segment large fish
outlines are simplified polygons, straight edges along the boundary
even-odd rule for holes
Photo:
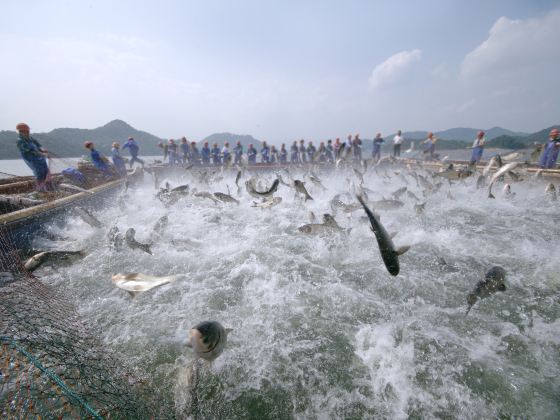
[[[397,200],[406,192],[407,192],[407,187],[405,186],[403,187],[398,189],[391,194],[393,198]]]
[[[502,160],[508,162],[510,162],[518,160],[522,157],[524,156],[524,154],[520,152],[512,152],[502,156]]]
[[[474,173],[469,169],[461,169],[457,170],[454,170],[439,172],[434,175],[445,178],[449,180],[456,180],[466,178],[472,175]]]
[[[488,192],[488,198],[495,198],[491,191],[492,187],[498,178],[499,178],[503,175],[512,170],[519,165],[519,162],[513,162],[507,164],[503,166],[496,172],[493,175],[490,182]]]
[[[310,196],[305,187],[305,183],[299,180],[294,180],[294,184],[295,190],[299,193],[304,195],[305,199],[305,201],[309,200],[313,200],[314,199]]]
[[[367,215],[371,225],[371,228],[375,235],[383,261],[389,273],[394,276],[398,275],[400,270],[399,261],[398,257],[406,252],[411,247],[407,246],[403,246],[396,249],[392,241],[391,237],[387,232],[383,226],[370,209],[369,209],[361,196],[356,196],[362,205]]]
[[[205,191],[201,191],[199,192],[195,192],[194,191],[193,196],[200,198],[206,198],[211,200],[215,203],[216,203],[220,202],[210,193]]]
[[[132,249],[139,249],[151,255],[152,255],[152,252],[149,244],[146,244],[138,242],[135,238],[135,234],[136,232],[134,228],[130,228],[126,231],[125,236],[125,241],[128,246]]]
[[[233,330],[224,328],[218,321],[203,321],[192,328],[189,332],[186,345],[192,348],[197,357],[206,360],[210,362],[216,359],[223,351],[227,342],[227,335]]]
[[[257,190],[253,182],[247,181],[246,186],[247,190],[251,196],[255,197],[256,198],[267,198],[272,196],[277,190],[280,182],[278,178],[276,179],[275,179],[271,187],[267,190],[262,192]]]
[[[45,264],[61,263],[62,262],[68,263],[80,258],[82,258],[87,254],[82,250],[80,251],[46,251],[35,254],[24,263],[24,266],[27,271],[32,272],[37,269],[41,266]]]
[[[100,228],[103,226],[101,222],[97,219],[90,213],[88,211],[81,207],[75,207],[74,209],[75,213],[79,215],[81,219],[92,227],[96,228]]]
[[[467,295],[467,301],[468,306],[466,314],[468,314],[473,305],[480,299],[483,299],[493,294],[498,291],[504,292],[506,289],[505,281],[506,277],[506,272],[502,267],[494,266],[485,274],[485,278],[477,283],[473,291]]]
[[[112,276],[112,281],[115,286],[127,291],[133,297],[141,293],[162,285],[173,282],[177,279],[177,276],[171,276],[159,277],[148,275],[141,273],[119,273]]]
[[[298,231],[305,234],[314,234],[331,233],[334,231],[339,231],[349,233],[352,229],[347,229],[340,227],[332,215],[327,213],[323,215],[323,224],[316,223],[312,223],[304,225],[298,228]]]
[[[217,199],[225,203],[234,203],[239,205],[240,202],[236,199],[231,196],[231,195],[219,192],[215,192],[214,195]]]
[[[503,165],[502,160],[499,154],[497,154],[491,158],[486,167],[484,168],[483,173],[484,176],[487,177],[491,169],[495,164],[499,170]]]

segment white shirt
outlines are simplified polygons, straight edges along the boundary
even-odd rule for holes
[[[482,139],[476,138],[473,143],[473,148],[476,147],[484,145],[485,141],[485,140],[484,136]]]
[[[395,145],[399,145],[403,143],[404,139],[402,136],[396,135],[393,140],[393,144]]]

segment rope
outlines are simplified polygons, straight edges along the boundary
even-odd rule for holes
[[[99,420],[103,419],[89,404],[67,386],[59,376],[51,372],[40,363],[36,358],[21,347],[13,340],[1,335],[0,340],[9,343],[14,348],[28,358],[33,364],[36,367],[44,373],[54,382],[59,386],[66,395],[75,400],[94,418]]]

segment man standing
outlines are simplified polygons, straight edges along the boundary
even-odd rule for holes
[[[478,164],[481,160],[483,153],[485,142],[484,131],[481,130],[477,135],[477,138],[474,140],[472,148],[471,165]]]
[[[307,163],[306,150],[304,143],[304,139],[302,139],[300,140],[299,153],[299,159],[301,163]]]
[[[362,154],[361,149],[362,142],[360,138],[359,139],[359,134],[356,134],[352,143],[353,149],[353,153],[354,161],[357,162],[361,162],[362,158]]]
[[[398,130],[393,140],[393,156],[396,157],[400,157],[401,146],[404,140],[401,130]]]
[[[382,138],[381,133],[377,133],[373,141],[373,146],[372,157],[375,163],[376,162],[380,160],[381,148],[382,143],[384,143],[384,139]]]
[[[257,151],[253,146],[253,144],[249,144],[249,146],[247,152],[248,162],[251,166],[252,165],[256,164],[256,159]]]
[[[297,141],[294,141],[290,149],[290,159],[292,164],[296,164],[299,162],[299,158],[298,151]]]
[[[556,165],[556,161],[558,157],[560,146],[560,133],[558,129],[555,128],[550,131],[549,140],[545,146],[540,159],[539,165],[541,168],[552,169]]]
[[[138,144],[135,141],[132,137],[129,137],[126,143],[123,145],[122,150],[128,148],[130,152],[131,158],[129,162],[130,167],[132,168],[134,162],[137,162],[144,166],[144,161],[138,158],[139,148]]]
[[[181,145],[180,145],[183,156],[182,157],[183,165],[185,165],[187,161],[190,154],[189,151],[189,145],[187,140],[184,136],[181,140]]]
[[[41,146],[39,142],[30,136],[30,129],[28,125],[24,123],[20,123],[16,126],[19,136],[17,146],[24,161],[33,172],[36,179],[36,187],[37,191],[47,191],[52,190],[49,170],[46,159],[48,155],[48,151]]]
[[[234,163],[236,164],[240,164],[241,162],[242,157],[243,153],[243,146],[242,146],[240,141],[237,141],[236,145],[233,149],[234,155]]]

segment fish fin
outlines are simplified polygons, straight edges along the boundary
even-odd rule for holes
[[[407,252],[410,248],[410,246],[409,245],[405,245],[400,247],[395,250],[396,254],[400,256]]]
[[[143,292],[140,291],[128,291],[128,292],[133,299],[137,297],[136,296],[140,294],[141,293]]]
[[[231,328],[227,328],[225,329],[226,335],[227,335],[233,331],[233,329]]]
[[[389,235],[390,238],[392,239],[399,233],[396,231],[394,232],[390,232]]]
[[[490,191],[488,197],[489,198],[495,199],[495,197]]]

